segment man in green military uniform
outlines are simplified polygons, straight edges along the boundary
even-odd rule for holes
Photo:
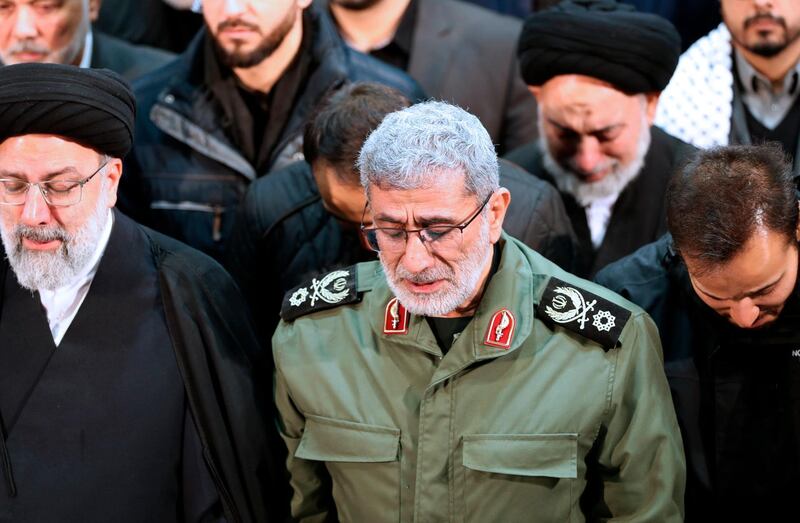
[[[281,416],[280,431],[288,446],[294,517],[302,521],[463,521],[486,522],[547,521],[559,522],[619,518],[631,521],[681,521],[685,468],[681,440],[662,366],[657,330],[644,311],[607,290],[566,273],[501,230],[510,192],[498,186],[497,161],[491,139],[475,117],[454,106],[430,101],[388,115],[365,143],[358,161],[369,204],[364,236],[381,260],[336,271],[287,293],[282,312],[283,320],[273,339],[276,373],[276,402]]]

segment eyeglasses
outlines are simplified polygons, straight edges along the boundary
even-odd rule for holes
[[[368,245],[373,251],[380,252],[397,253],[405,250],[409,235],[416,233],[423,244],[438,252],[451,252],[460,249],[463,236],[463,230],[471,224],[481,213],[491,198],[491,193],[476,211],[462,224],[453,226],[449,225],[438,225],[415,229],[408,229],[392,227],[376,227],[368,228],[363,225],[363,217],[361,229]]]
[[[31,186],[37,186],[48,204],[52,206],[70,206],[81,202],[83,186],[101,171],[108,164],[107,160],[95,171],[87,177],[81,180],[52,180],[34,183],[18,179],[0,179],[0,205],[25,205],[28,191]]]

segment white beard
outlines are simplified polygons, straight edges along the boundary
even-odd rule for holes
[[[403,268],[399,263],[392,269],[385,262],[382,256],[379,256],[389,287],[405,308],[412,314],[426,316],[442,316],[454,311],[472,297],[478,287],[483,270],[491,255],[493,248],[489,240],[489,221],[482,218],[480,235],[471,249],[455,262],[457,270],[437,260],[436,265],[419,273],[412,273]],[[408,290],[398,282],[404,279],[408,279],[417,283],[431,282],[442,279],[446,280],[445,287],[436,292],[429,294],[417,294]]]
[[[41,289],[54,290],[68,284],[84,270],[92,258],[109,217],[107,192],[102,190],[95,209],[84,224],[72,236],[58,224],[48,227],[32,227],[19,224],[10,231],[4,222],[0,227],[0,235],[11,267],[20,285],[34,292]],[[53,251],[34,251],[23,248],[22,240],[25,236],[42,241],[57,239],[61,240],[61,245]],[[105,189],[105,177],[102,181]],[[28,190],[39,190],[37,187]]]
[[[649,148],[651,140],[650,128],[645,115],[643,115],[641,130],[634,159],[626,165],[622,165],[617,162],[606,176],[596,182],[585,182],[575,173],[559,164],[551,154],[544,133],[542,117],[540,112],[539,119],[539,134],[538,145],[542,156],[544,169],[552,176],[559,191],[572,195],[580,206],[585,207],[598,200],[620,194],[630,182],[638,176],[644,164],[644,160]]]

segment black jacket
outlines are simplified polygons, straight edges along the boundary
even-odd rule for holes
[[[230,240],[228,252],[228,268],[243,290],[267,341],[278,323],[282,299],[286,291],[320,273],[375,258],[375,254],[362,246],[356,225],[344,226],[324,209],[309,165],[305,162],[298,162],[252,184],[241,207]],[[500,161],[500,185],[509,189],[512,196],[503,229],[568,270],[574,258],[575,240],[557,191],[547,183],[532,177],[525,171],[509,162]]]
[[[258,172],[223,132],[221,123],[225,117],[219,103],[204,83],[206,34],[203,30],[187,50],[175,61],[133,83],[138,104],[134,148],[125,160],[125,172],[120,187],[120,208],[138,221],[185,242],[217,258],[221,257],[225,239],[232,227],[234,212],[250,183],[267,172]],[[349,81],[375,81],[398,88],[413,100],[423,96],[417,85],[404,73],[363,54],[350,50],[343,44],[326,12],[310,6],[305,13],[311,26],[311,70],[303,91],[298,94],[287,123],[270,158],[268,171],[302,158],[302,130],[309,113],[320,98],[330,89]]]
[[[703,303],[693,291],[686,267],[671,248],[671,236],[667,236],[606,267],[597,274],[596,281],[644,308],[652,317],[659,329],[664,352],[664,363],[682,433],[687,462],[686,521],[778,521],[793,508],[794,492],[800,480],[800,329],[800,289],[797,285],[776,322],[767,328],[750,330],[736,328]]]
[[[273,414],[269,381],[263,379],[264,357],[241,295],[228,274],[214,261],[177,241],[138,225],[117,211],[112,236],[122,237],[135,256],[150,257],[159,275],[161,302],[170,334],[170,341],[182,377],[188,405],[203,447],[203,452],[229,522],[266,521],[279,510],[272,498],[278,487],[280,464],[272,463],[268,445],[280,444],[271,422]],[[0,282],[12,276],[3,249],[0,245]],[[0,430],[0,448],[5,455],[5,441]],[[5,305],[0,284],[0,315]],[[111,303],[125,296],[103,297]],[[6,482],[12,470],[6,467]]]
[[[571,195],[562,192],[562,197],[580,246],[579,264],[574,273],[583,276],[590,276],[606,265],[657,239],[666,232],[665,191],[671,174],[685,162],[697,149],[653,126],[651,144],[646,156],[644,165],[638,176],[623,190],[614,206],[603,242],[597,250],[593,246],[584,208],[579,205]],[[531,143],[508,154],[505,158],[518,164],[533,174],[555,185],[553,178],[544,168],[538,144]]]

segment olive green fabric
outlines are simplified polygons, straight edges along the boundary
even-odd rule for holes
[[[393,298],[377,262],[357,265],[357,282],[362,301],[281,323],[273,338],[276,371],[276,402],[281,416],[280,429],[290,452],[287,462],[294,494],[291,510],[299,521],[323,521],[335,514],[343,522],[573,522],[610,518],[628,521],[672,522],[682,520],[685,467],[681,439],[662,366],[659,336],[650,318],[641,309],[601,287],[568,274],[512,238],[503,235],[501,264],[488,286],[474,318],[444,357],[424,317],[411,316],[408,334],[383,334],[386,305]],[[597,343],[558,326],[550,327],[535,315],[535,307],[552,275],[633,311],[616,348],[605,352]],[[509,349],[486,346],[483,342],[493,314],[506,307],[517,319]]]

